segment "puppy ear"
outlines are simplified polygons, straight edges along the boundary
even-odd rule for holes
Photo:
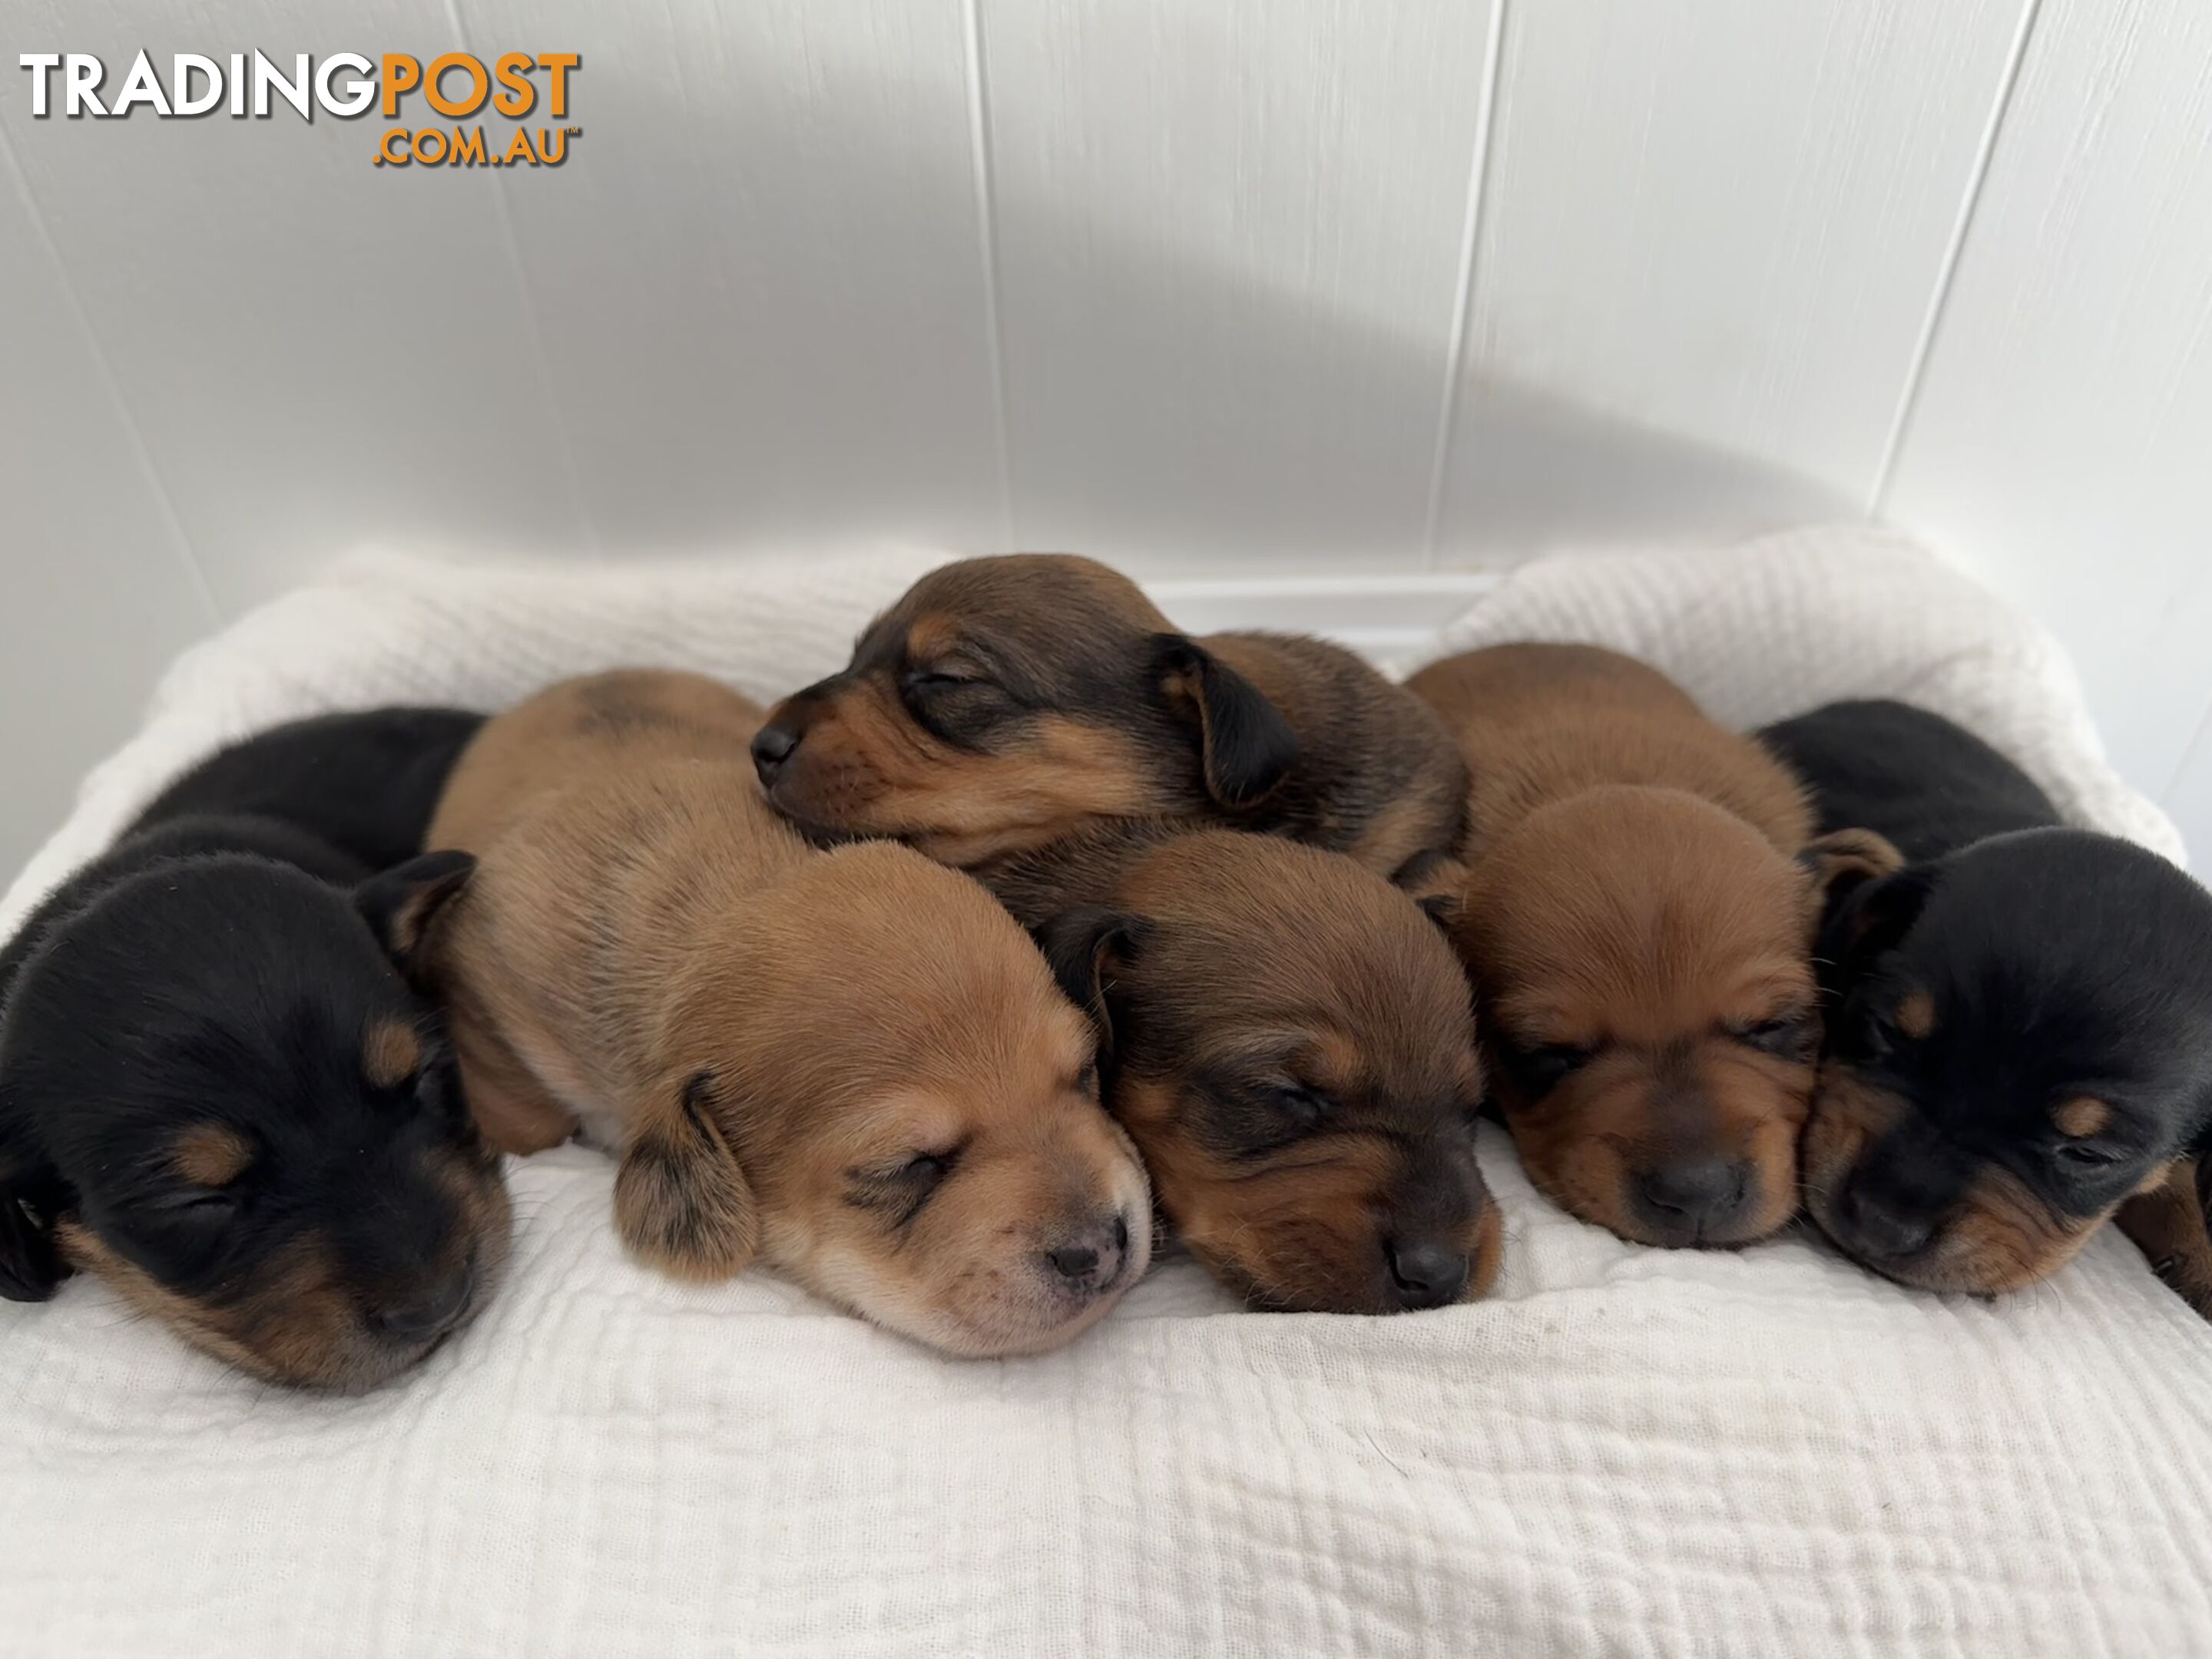
[[[1115,970],[1128,965],[1147,926],[1142,917],[1097,907],[1079,907],[1048,920],[1032,932],[1064,994],[1091,1018],[1101,1034],[1102,1048],[1111,1047],[1109,995]]]
[[[1184,635],[1156,635],[1156,666],[1162,691],[1171,700],[1186,700],[1195,708],[1200,726],[1201,759],[1206,787],[1217,803],[1234,810],[1256,805],[1275,788],[1298,756],[1298,740],[1279,710],[1249,680]]]
[[[685,1082],[674,1102],[656,1104],[636,1125],[618,1170],[613,1201],[617,1231],[629,1249],[645,1263],[678,1279],[704,1281],[730,1277],[744,1269],[757,1251],[760,1229],[757,1204],[749,1183],[711,1110],[712,1076],[702,1073]]]
[[[1815,937],[1814,955],[1823,985],[1834,989],[1853,981],[1875,958],[1896,946],[1919,915],[1933,890],[1933,867],[1923,864],[1854,883],[1829,905],[1826,915]]]
[[[1813,839],[1797,854],[1797,861],[1809,876],[1808,931],[1816,935],[1843,900],[1866,883],[1893,874],[1903,867],[1905,860],[1892,842],[1874,830],[1855,828],[1838,830]]]
[[[1905,857],[1887,838],[1869,828],[1847,828],[1821,835],[1807,842],[1797,855],[1798,862],[1813,876],[1817,884],[1830,896],[1835,896],[1863,879],[1887,876],[1905,866]]]
[[[430,924],[441,908],[462,890],[477,866],[475,856],[465,852],[448,850],[424,854],[373,877],[354,889],[355,905],[395,963],[410,975]]]
[[[1455,859],[1436,852],[1424,852],[1407,860],[1391,878],[1393,884],[1407,893],[1426,915],[1448,934],[1464,908],[1468,867]]]
[[[57,1248],[51,1194],[43,1189],[48,1185],[0,1177],[0,1297],[20,1302],[40,1302],[51,1297],[69,1271]]]

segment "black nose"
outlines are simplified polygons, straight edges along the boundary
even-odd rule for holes
[[[473,1265],[445,1277],[417,1297],[372,1311],[368,1321],[382,1335],[398,1342],[412,1343],[429,1340],[449,1331],[468,1309],[473,1293]]]
[[[1677,1159],[1644,1171],[1636,1177],[1636,1194],[1647,1212],[1664,1228],[1697,1237],[1718,1228],[1738,1216],[1753,1188],[1753,1168],[1747,1161],[1706,1155]]]
[[[1935,1233],[1935,1221],[1931,1216],[1905,1214],[1866,1191],[1863,1186],[1856,1182],[1845,1187],[1836,1206],[1845,1243],[1875,1255],[1894,1258],[1911,1255],[1925,1247]]]
[[[1095,1248],[1070,1246],[1056,1249],[1048,1253],[1054,1267],[1062,1275],[1072,1279],[1085,1279],[1097,1269],[1100,1252]]]
[[[1392,1276],[1402,1304],[1409,1310],[1443,1306],[1457,1300],[1467,1286],[1471,1266],[1466,1255],[1446,1243],[1394,1243],[1388,1249]]]
[[[1072,1285],[1103,1289],[1118,1279],[1127,1255],[1128,1231],[1126,1216],[1117,1213],[1109,1221],[1085,1230],[1082,1234],[1043,1253],[1050,1269]]]
[[[761,728],[751,740],[750,752],[758,775],[763,786],[772,785],[781,768],[799,745],[800,735],[787,726],[771,723]]]

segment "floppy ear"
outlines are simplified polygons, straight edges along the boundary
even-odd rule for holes
[[[1407,860],[1391,878],[1393,884],[1407,893],[1422,911],[1448,934],[1464,908],[1468,867],[1452,857],[1433,852],[1425,852]]]
[[[613,1200],[617,1231],[629,1249],[644,1262],[675,1278],[702,1281],[726,1279],[744,1269],[757,1251],[760,1231],[757,1207],[749,1183],[712,1112],[713,1077],[702,1072],[684,1083],[674,1101],[659,1102],[637,1121],[618,1170]]]
[[[1098,907],[1079,907],[1048,920],[1032,932],[1064,994],[1091,1018],[1100,1033],[1102,1052],[1110,1050],[1112,1035],[1109,996],[1115,971],[1130,962],[1146,925],[1139,916]]]
[[[1891,842],[1874,830],[1855,828],[1838,830],[1814,838],[1797,854],[1797,861],[1810,877],[1808,932],[1818,935],[1826,920],[1835,914],[1841,902],[1868,882],[1891,875],[1903,867],[1905,860]]]
[[[13,1301],[34,1302],[49,1298],[69,1271],[56,1246],[54,1204],[59,1194],[52,1189],[58,1183],[23,1181],[0,1175],[0,1296]]]
[[[354,903],[396,965],[411,976],[428,927],[440,910],[462,890],[477,866],[475,856],[465,852],[448,850],[424,854],[367,879],[354,890]]]
[[[1895,946],[1918,917],[1932,890],[1935,871],[1923,864],[1855,882],[1831,903],[1815,939],[1814,954],[1823,987],[1838,988],[1854,981],[1875,957]]]
[[[1156,635],[1157,670],[1162,690],[1170,699],[1186,699],[1195,708],[1200,727],[1202,769],[1206,790],[1219,805],[1237,810],[1256,805],[1275,788],[1298,756],[1298,740],[1279,710],[1249,680],[1185,636]]]

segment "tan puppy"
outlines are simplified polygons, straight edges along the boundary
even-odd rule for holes
[[[471,1097],[489,1136],[508,1151],[528,1152],[583,1132],[621,1155],[615,1218],[639,1256],[679,1278],[718,1279],[760,1257],[879,1323],[954,1353],[1037,1352],[1065,1341],[1097,1319],[1146,1269],[1151,1248],[1148,1184],[1127,1140],[1099,1105],[1091,1033],[1018,926],[973,881],[889,843],[812,852],[763,803],[745,751],[761,712],[718,684],[694,676],[638,671],[560,684],[491,722],[462,757],[432,825],[431,842],[479,854],[469,902],[442,912],[424,951],[447,998]]]
[[[814,836],[896,836],[940,861],[976,870],[1106,818],[1176,817],[1276,834],[1348,854],[1382,877],[1449,852],[1458,838],[1467,781],[1449,737],[1427,708],[1347,650],[1316,639],[1249,631],[1192,638],[1176,632],[1135,584],[1103,564],[1068,555],[1023,555],[963,561],[928,574],[861,635],[848,667],[778,703],[752,746],[771,804]]]
[[[1662,1245],[1735,1245],[1773,1233],[1798,1206],[1797,1141],[1808,1109],[1819,1029],[1810,945],[1828,880],[1894,867],[1896,854],[1879,837],[1857,830],[1813,841],[1811,812],[1798,783],[1756,744],[1716,725],[1671,681],[1635,660],[1594,647],[1531,644],[1493,647],[1434,664],[1408,682],[1454,728],[1472,776],[1468,833],[1449,927],[1474,976],[1499,1101],[1534,1183],[1562,1206],[1632,1240]]]

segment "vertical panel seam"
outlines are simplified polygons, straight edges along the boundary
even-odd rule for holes
[[[176,555],[211,624],[220,625],[226,617],[142,430],[76,289],[76,284],[3,127],[0,129],[0,151],[44,255],[59,282],[64,297],[106,398],[124,429],[137,471],[154,495]]]
[[[2184,836],[2185,849],[2193,864],[2203,858],[2207,849],[2189,845],[2189,829],[2175,816],[2180,803],[2175,797],[2190,775],[2192,763],[2201,752],[2212,752],[2212,698],[2207,698],[2189,740],[2183,745],[2179,759],[2155,798],[2158,806],[2173,819]]]
[[[1864,518],[1876,520],[1886,513],[1897,465],[1917,410],[1932,350],[1947,313],[1960,264],[2039,16],[2042,0],[2024,0],[1996,95],[1978,148],[1909,362],[1905,379],[1863,509]]]
[[[2212,694],[2209,694],[2200,706],[2200,714],[2188,740],[2183,746],[2179,757],[2155,797],[2160,807],[2171,815],[2176,805],[2175,793],[2188,777],[2191,764],[2200,751],[2212,748]]]
[[[1423,563],[1434,568],[1438,556],[1437,540],[1462,390],[1480,237],[1497,115],[1504,39],[1509,0],[1492,0],[1486,42],[1475,133],[1468,167],[1468,178],[1454,302],[1425,510],[1422,546]]]
[[[1003,550],[1013,550],[1019,545],[1012,461],[1000,294],[998,240],[996,234],[995,192],[981,0],[962,0],[963,47],[968,88],[969,135],[985,327],[985,344],[995,447]]]
[[[572,511],[589,550],[596,555],[605,550],[584,494],[577,456],[546,350],[538,311],[520,249],[502,170],[494,170],[489,176],[495,211],[520,301],[520,313],[539,383],[540,395],[558,447]],[[446,10],[460,50],[474,52],[458,0],[445,0]]]

